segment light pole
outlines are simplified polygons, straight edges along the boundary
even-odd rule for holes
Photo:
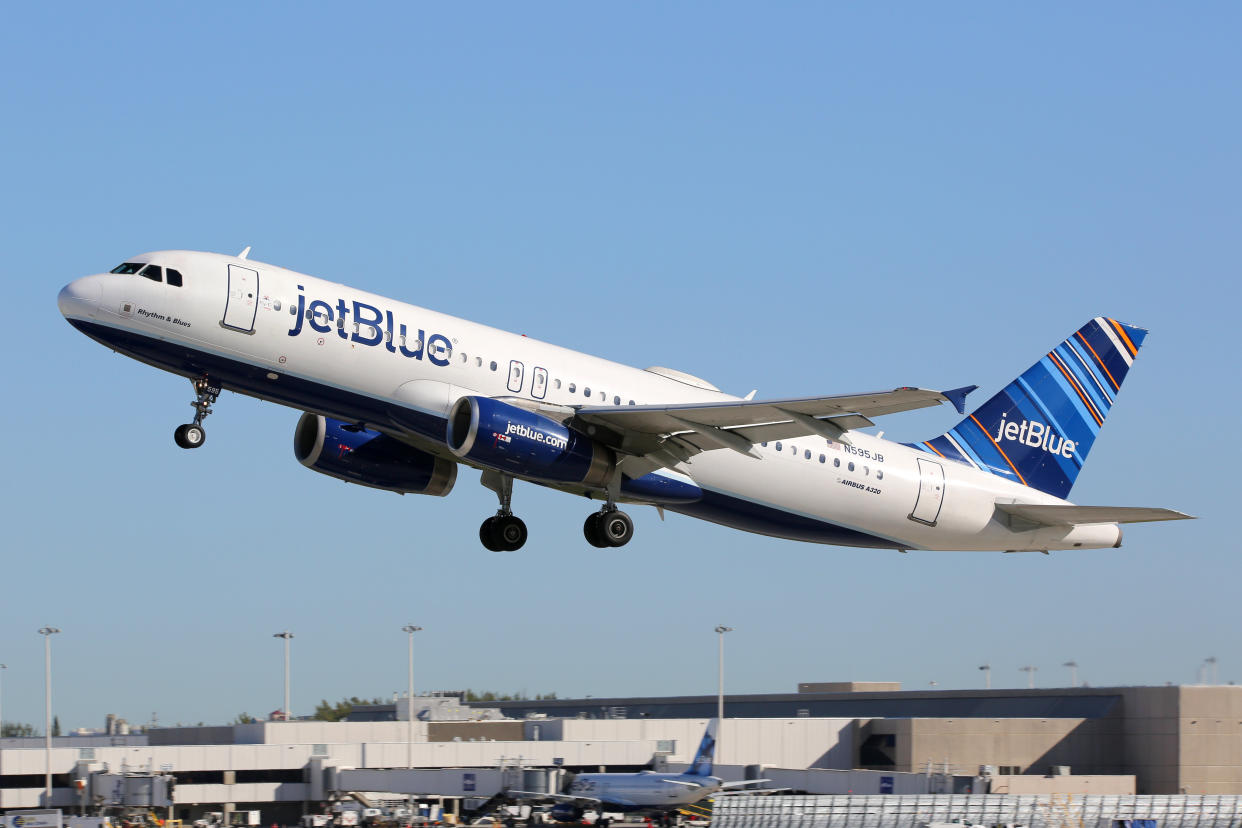
[[[1076,661],[1071,660],[1064,663],[1062,666],[1067,667],[1071,669],[1071,688],[1077,687],[1078,682],[1077,679],[1077,673],[1078,665]]]
[[[1028,673],[1028,688],[1034,688],[1034,677],[1038,667],[1028,665],[1020,668],[1020,671]]]
[[[275,637],[284,639],[284,696],[283,707],[284,721],[290,721],[290,642],[295,636],[287,630],[273,635]]]
[[[989,663],[985,663],[977,668],[985,673],[985,689],[990,689],[990,677],[991,667]]]
[[[57,634],[62,631],[58,628],[46,626],[38,630],[39,634],[43,635],[45,640],[45,787],[45,807],[51,807],[52,791],[51,753],[52,745],[51,668],[51,660],[50,639],[53,634]]]
[[[400,629],[408,634],[408,669],[407,724],[407,768],[412,770],[413,717],[413,646],[414,632],[422,631],[423,627],[407,624]]]
[[[2,703],[3,701],[3,672],[8,666],[0,662],[0,738],[4,737],[3,726]]]
[[[717,625],[714,630],[718,635],[718,692],[716,750],[715,755],[719,761],[723,761],[723,756],[719,749],[723,728],[724,698],[724,634],[733,631],[732,627]]]

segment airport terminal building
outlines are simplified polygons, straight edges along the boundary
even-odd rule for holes
[[[141,734],[60,737],[48,756],[41,739],[0,739],[0,810],[42,806],[46,763],[51,762],[54,807],[89,807],[95,778],[142,771],[172,776],[171,816],[191,821],[210,811],[260,809],[265,823],[291,824],[351,792],[367,791],[461,802],[486,799],[508,788],[555,787],[564,771],[633,771],[654,763],[675,767],[688,762],[716,705],[715,696],[521,701],[470,705],[440,695],[355,710],[349,722],[276,721],[226,726],[151,729]],[[802,684],[797,693],[727,696],[716,773],[729,780],[762,776],[802,794],[1242,794],[1242,686],[1182,686],[1028,690],[902,691],[893,684]]]

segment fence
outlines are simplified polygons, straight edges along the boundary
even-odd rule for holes
[[[713,828],[924,828],[930,823],[955,823],[978,826],[1014,825],[1029,828],[1114,828],[1117,820],[1155,820],[1159,828],[1242,828],[1242,795],[1170,795],[1148,796],[1060,795],[762,796],[730,795],[715,798]]]

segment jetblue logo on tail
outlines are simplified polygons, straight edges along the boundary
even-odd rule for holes
[[[1014,441],[1033,448],[1039,448],[1049,453],[1069,459],[1073,458],[1076,445],[1075,441],[1066,439],[1058,435],[1048,426],[1042,423],[1023,420],[1019,423],[1007,420],[1007,415],[1003,415],[994,439],[998,445],[1005,441]]]

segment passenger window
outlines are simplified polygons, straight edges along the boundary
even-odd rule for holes
[[[468,358],[464,351],[461,355],[461,360],[463,364],[467,362]]]
[[[554,381],[554,385],[555,389],[559,390],[562,386],[562,383],[560,379],[555,379]]]
[[[631,400],[628,401],[628,405],[632,406],[636,405],[635,401],[631,399]]]
[[[863,469],[864,475],[869,476],[870,473],[869,466],[863,466]]]
[[[166,281],[170,286],[181,287],[183,284],[182,276],[179,271],[169,268],[166,272]],[[280,311],[280,304],[278,300],[275,304],[275,310]]]
[[[475,361],[476,363],[476,367],[482,367],[482,362],[481,357],[476,357]]]
[[[820,454],[818,457],[819,463],[823,464],[826,462],[826,458],[824,454]]]
[[[139,273],[145,278],[158,282],[162,282],[163,280],[161,266],[149,265]]]
[[[768,446],[768,442],[764,441],[766,442],[762,442],[761,445],[762,447],[766,447]]]
[[[494,360],[489,363],[490,370],[494,372],[497,370],[497,364]]]
[[[778,441],[775,445],[776,449],[778,452],[783,450],[782,444],[783,443]]]
[[[576,384],[571,382],[568,386],[568,392],[572,394],[573,393],[575,393],[576,389]]]
[[[295,306],[294,305],[290,305],[290,314],[296,316],[297,314],[297,310]]]
[[[613,403],[615,405],[619,406],[621,403],[620,397],[618,396],[614,396]]]
[[[583,393],[586,398],[590,398],[591,394],[591,391],[589,387],[584,387],[583,392]]]
[[[274,311],[279,312],[283,304],[278,299],[273,301],[273,307]],[[169,284],[172,284],[172,273],[175,271],[168,271],[168,276]],[[180,282],[178,282],[176,286],[180,286]]]
[[[839,468],[841,464],[840,459],[838,458],[834,458],[834,468]]]
[[[848,463],[848,471],[853,472],[855,469],[855,465],[852,461]]]
[[[804,453],[804,459],[810,460],[812,455],[811,451],[809,450],[805,450]]]
[[[877,480],[882,480],[883,478],[883,471],[878,469],[876,474]]]

